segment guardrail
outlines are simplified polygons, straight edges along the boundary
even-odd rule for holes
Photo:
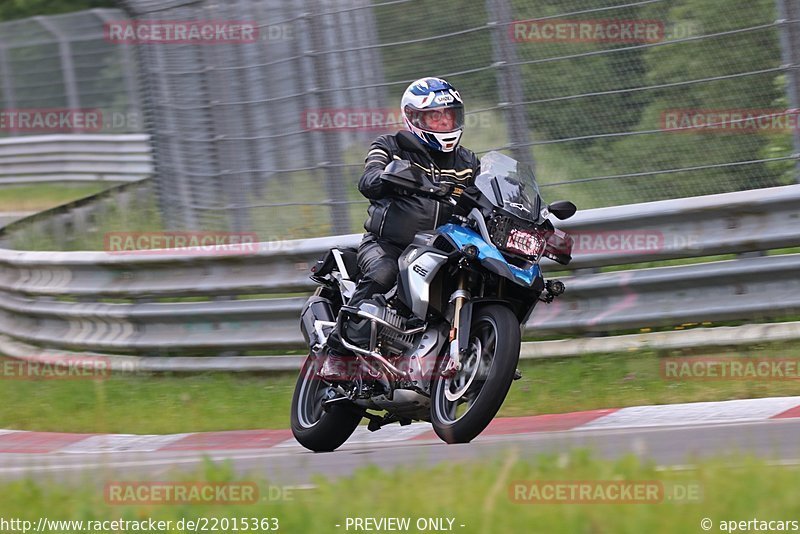
[[[48,352],[63,351],[146,356],[236,356],[264,349],[302,348],[298,319],[305,296],[269,298],[270,294],[306,293],[314,286],[307,276],[310,264],[332,245],[357,245],[361,235],[353,235],[259,244],[253,251],[188,253],[175,250],[132,254],[97,252],[39,252],[0,250],[0,333],[5,344],[16,343]],[[528,333],[600,332],[710,321],[780,318],[800,311],[800,254],[763,255],[769,250],[800,246],[800,185],[585,211],[558,226],[579,236],[572,271],[563,277],[568,291],[553,304],[538,306],[527,326]],[[590,230],[592,236],[647,233],[659,246],[642,250],[581,252],[581,236]],[[729,253],[741,254],[736,259],[670,267],[626,268],[617,272],[597,272],[599,268],[678,258],[696,258]],[[544,270],[564,270],[550,262]],[[287,365],[275,360],[276,369]]]
[[[60,134],[52,135],[15,137],[0,139],[0,184],[78,181],[128,182],[141,180],[152,174],[152,159],[149,143],[149,136],[142,134],[109,135],[93,134]]]

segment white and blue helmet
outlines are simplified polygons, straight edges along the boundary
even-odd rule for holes
[[[446,152],[453,151],[458,145],[463,132],[464,120],[464,109],[463,102],[459,93],[452,85],[443,79],[430,77],[420,79],[412,83],[404,92],[401,102],[401,109],[406,126],[415,135],[427,146],[435,150]]]

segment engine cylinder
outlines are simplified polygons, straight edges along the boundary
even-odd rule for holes
[[[359,304],[359,310],[386,322],[401,330],[406,330],[406,319],[397,314],[395,310],[372,299],[368,299]],[[404,352],[412,345],[413,336],[401,334],[383,325],[377,327],[377,340],[390,352],[397,354]],[[346,323],[345,330],[348,340],[361,347],[367,348],[370,343],[372,320],[368,318],[349,318]]]

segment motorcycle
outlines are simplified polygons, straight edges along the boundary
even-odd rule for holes
[[[291,429],[298,443],[313,451],[334,451],[350,437],[364,417],[369,420],[368,429],[373,432],[390,423],[410,424],[414,420],[430,422],[436,434],[447,443],[466,443],[478,436],[495,417],[516,377],[522,328],[538,302],[550,303],[566,290],[562,281],[544,279],[539,263],[544,256],[566,266],[571,260],[573,238],[553,226],[548,216],[566,220],[576,212],[575,204],[565,201],[544,205],[532,168],[498,152],[488,152],[481,160],[481,171],[470,188],[431,177],[418,166],[406,160],[396,160],[388,165],[380,178],[397,188],[453,205],[451,220],[431,232],[418,233],[399,259],[399,274],[395,287],[386,294],[363,301],[356,307],[346,305],[356,285],[357,251],[351,248],[333,248],[312,267],[311,278],[320,285],[301,311],[301,328],[310,350],[297,381],[291,405]],[[341,376],[323,378],[320,371],[327,356],[326,341],[333,328],[337,326],[342,344],[353,353],[352,363]],[[412,134],[400,136],[401,147],[424,153],[424,149]]]

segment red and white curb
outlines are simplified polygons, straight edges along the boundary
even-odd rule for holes
[[[682,426],[761,421],[773,419],[800,418],[800,396],[630,407],[615,409],[605,409],[557,414],[495,419],[478,439],[496,436],[544,432]],[[288,430],[253,430],[189,433],[169,435],[81,434],[0,430],[0,453],[43,454],[88,454],[130,452],[181,451],[218,451],[280,449],[300,447]],[[370,432],[361,425],[346,445],[373,443],[439,441],[428,423],[415,423],[407,426],[389,425],[376,432]]]

